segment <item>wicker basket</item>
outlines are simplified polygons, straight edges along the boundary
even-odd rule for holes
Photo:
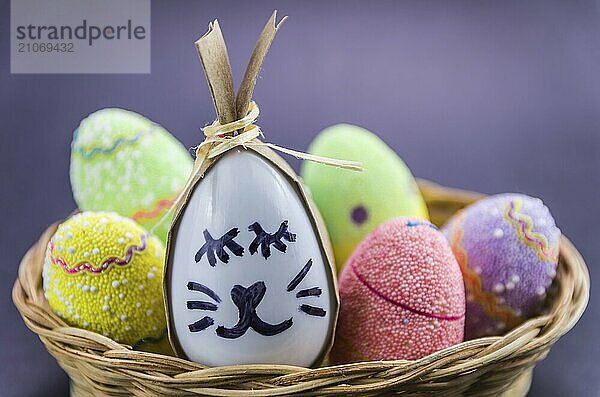
[[[556,281],[556,294],[552,297],[546,314],[528,321],[504,336],[483,338],[461,343],[416,361],[379,361],[313,369],[281,365],[250,365],[210,368],[178,358],[136,351],[96,333],[70,327],[50,311],[42,290],[41,273],[46,245],[56,228],[56,224],[48,228],[38,241],[23,257],[13,291],[13,299],[27,326],[38,335],[49,351],[71,378],[73,395],[122,396],[162,395],[169,396],[207,395],[218,396],[333,395],[366,395],[399,394],[407,396],[524,396],[530,387],[533,366],[545,357],[554,343],[575,325],[585,308],[589,298],[589,275],[584,261],[573,245],[563,236],[561,241],[559,266]],[[479,194],[445,188],[420,180],[420,186],[428,204],[433,223],[440,224],[457,210],[479,198]]]

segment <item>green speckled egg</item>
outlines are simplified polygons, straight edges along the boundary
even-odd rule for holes
[[[364,168],[363,172],[355,172],[308,161],[304,162],[301,174],[325,222],[332,241],[338,272],[359,242],[379,225],[388,220],[400,216],[428,219],[427,208],[410,170],[394,151],[374,134],[365,129],[347,124],[338,124],[322,131],[309,146],[309,154],[362,162]]]
[[[133,219],[165,241],[171,219],[165,219],[157,225],[184,186],[192,168],[192,159],[185,147],[170,134],[166,129],[137,113],[117,108],[106,108],[93,113],[82,121],[74,134],[71,153],[71,183],[75,200],[82,211],[112,211]]]

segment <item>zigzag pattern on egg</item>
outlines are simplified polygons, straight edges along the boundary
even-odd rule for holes
[[[151,209],[147,210],[140,210],[134,213],[131,218],[137,222],[140,222],[141,220],[157,218],[165,210],[169,208],[173,205],[179,195],[179,191],[174,197],[167,199],[159,199],[156,203]]]
[[[71,152],[71,181],[74,197],[79,208],[84,211],[113,211],[133,219],[165,242],[170,222],[169,218],[162,222],[162,217],[173,204],[188,178],[192,168],[192,161],[188,151],[166,130],[158,124],[134,112],[116,108],[106,108],[93,113],[83,120],[75,131]]]
[[[103,261],[103,262],[100,266],[96,267],[92,264],[88,262],[81,262],[73,266],[69,266],[69,264],[60,257],[52,257],[51,261],[53,264],[61,266],[66,273],[73,274],[79,273],[81,271],[88,271],[91,273],[100,273],[108,269],[112,265],[124,266],[130,264],[133,258],[134,252],[143,252],[146,248],[146,241],[148,237],[147,235],[141,235],[141,245],[133,245],[128,248],[124,258],[111,257]],[[49,246],[51,252],[54,252],[54,242],[50,241]]]
[[[533,232],[534,224],[532,218],[524,213],[520,212],[523,206],[522,200],[516,199],[507,204],[505,208],[505,219],[514,226],[521,241],[532,248],[536,251],[541,261],[546,262],[556,262],[558,259],[559,248],[557,244],[551,247],[546,237],[542,233]]]
[[[137,142],[144,136],[153,133],[156,129],[155,127],[146,131],[142,131],[136,134],[131,138],[119,138],[114,141],[110,146],[106,148],[102,147],[94,147],[86,151],[83,147],[76,145],[78,139],[79,133],[79,129],[75,130],[73,138],[73,147],[76,152],[86,159],[90,159],[99,154],[110,154],[115,151],[122,146],[135,144]]]
[[[495,294],[485,291],[483,287],[483,283],[480,276],[474,270],[470,268],[468,257],[466,250],[460,245],[464,234],[462,227],[465,215],[462,211],[457,217],[455,226],[451,230],[451,239],[450,244],[460,266],[468,293],[472,296],[474,300],[480,304],[488,315],[496,320],[502,321],[509,326],[513,326],[519,323],[521,319],[511,308],[500,304]]]
[[[465,332],[466,339],[503,334],[541,311],[549,288],[556,273],[560,233],[549,211],[542,201],[522,194],[508,193],[486,197],[465,208],[451,218],[442,229],[447,238],[460,265],[467,290],[467,310]]]
[[[166,322],[162,300],[162,274],[165,250],[161,242],[133,221],[113,213],[105,212],[83,212],[75,215],[60,225],[48,244],[43,271],[43,283],[44,293],[53,311],[70,325],[96,332],[124,343],[139,347],[163,341]]]

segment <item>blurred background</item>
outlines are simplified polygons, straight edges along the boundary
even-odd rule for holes
[[[218,17],[227,42],[235,80],[239,83],[256,38],[273,9],[290,16],[272,46],[253,97],[261,106],[260,124],[268,141],[303,151],[318,131],[339,121],[359,124],[380,135],[405,161],[416,175],[450,186],[490,193],[516,191],[543,198],[563,231],[575,244],[588,262],[593,282],[600,281],[600,244],[600,196],[600,1],[439,1],[250,1],[152,1],[151,47],[152,53],[151,75],[11,75],[9,64],[9,0],[0,0],[0,106],[1,134],[0,159],[2,224],[0,238],[3,262],[0,268],[0,346],[0,393],[4,396],[67,396],[68,380],[35,335],[26,328],[9,298],[20,258],[48,224],[66,216],[74,209],[69,180],[69,156],[72,133],[84,116],[102,107],[121,107],[137,111],[166,127],[190,148],[202,139],[200,128],[216,117],[193,43],[205,31],[209,21]],[[598,325],[600,310],[593,290],[590,305],[579,324],[556,344],[547,359],[537,366],[530,396],[600,396]],[[297,171],[300,162],[288,159]]]

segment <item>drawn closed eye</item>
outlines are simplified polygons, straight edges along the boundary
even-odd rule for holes
[[[287,245],[282,240],[289,242],[296,242],[296,234],[292,233],[288,230],[288,221],[284,220],[280,225],[278,229],[275,233],[267,233],[258,222],[255,222],[248,227],[248,230],[254,232],[256,236],[251,243],[249,247],[250,254],[253,255],[257,252],[260,246],[262,255],[266,260],[271,254],[271,245],[279,251],[285,253],[287,249]]]
[[[244,248],[235,241],[235,239],[239,233],[239,228],[233,228],[218,239],[214,239],[206,228],[203,232],[205,242],[195,255],[195,260],[198,264],[205,254],[208,260],[210,266],[214,267],[216,264],[215,254],[220,261],[224,263],[228,263],[230,257],[225,248],[229,249],[233,254],[239,257],[243,256]]]
[[[220,297],[210,288],[202,284],[196,282],[190,281],[187,285],[188,290],[203,293],[217,303],[221,303]],[[215,303],[197,300],[187,301],[187,308],[191,310],[198,310],[215,311],[219,308]],[[211,316],[206,316],[193,323],[188,325],[190,332],[197,332],[202,331],[214,324],[214,320]]]
[[[287,292],[293,292],[304,279],[312,267],[312,259],[309,259],[307,263],[303,267],[290,282],[287,287]],[[311,316],[323,317],[327,314],[323,308],[306,304],[300,304],[299,310]],[[312,288],[302,289],[296,293],[296,298],[316,297],[320,297],[322,293],[322,289],[319,287],[310,287]]]

